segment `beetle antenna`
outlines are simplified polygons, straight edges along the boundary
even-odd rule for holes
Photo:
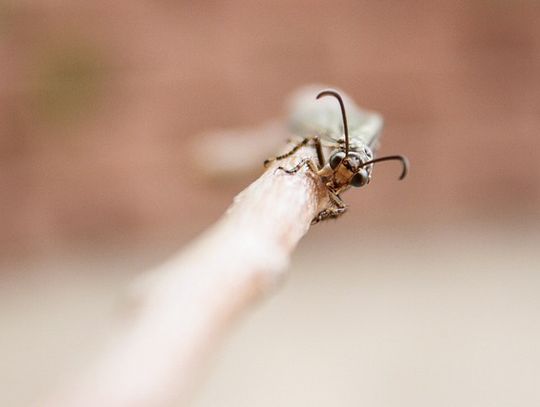
[[[399,178],[399,180],[400,180],[404,179],[408,172],[409,163],[408,162],[407,158],[401,155],[392,155],[374,159],[366,162],[361,165],[362,167],[371,164],[384,161],[396,160],[401,161],[401,162],[403,166],[402,172]]]
[[[340,105],[343,120],[343,124],[345,137],[345,156],[347,156],[349,151],[349,139],[347,119],[345,110],[344,103],[341,96],[336,91],[332,90],[324,90],[319,93],[316,97],[316,100],[324,96],[331,96],[335,97],[338,101]]]

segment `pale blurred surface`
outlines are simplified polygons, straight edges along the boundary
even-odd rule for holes
[[[538,379],[540,375],[540,325],[538,319],[540,308],[540,258],[536,253],[540,240],[540,232],[485,236],[485,230],[475,225],[453,230],[433,238],[402,233],[365,243],[346,242],[330,256],[317,245],[307,242],[300,251],[291,278],[282,292],[250,317],[229,342],[208,385],[204,387],[196,407],[224,405],[245,406],[426,406],[505,406],[538,405],[540,398]],[[360,265],[354,263],[351,254],[363,249],[364,255],[353,257]]]
[[[382,112],[386,122],[381,154],[405,153],[413,164],[409,178],[398,183],[393,165],[377,167],[370,188],[345,194],[351,212],[337,222],[314,227],[298,252],[291,277],[273,299],[250,315],[228,342],[194,403],[197,407],[217,405],[360,405],[383,406],[479,405],[486,406],[539,405],[540,330],[539,325],[540,253],[540,3],[532,0],[431,2],[331,1],[224,2],[126,1],[4,1],[0,2],[0,361],[0,405],[23,406],[63,381],[97,354],[120,309],[122,289],[135,275],[162,260],[210,224],[225,210],[232,197],[260,173],[261,167],[209,181],[200,167],[207,157],[198,147],[199,135],[216,129],[247,128],[284,116],[283,105],[292,90],[308,83],[324,83],[343,88],[359,105]],[[252,134],[257,156],[273,155],[264,132]]]
[[[339,230],[323,225],[303,242],[293,261],[291,274],[271,300],[262,304],[244,319],[216,355],[209,370],[209,380],[201,385],[192,406],[334,406],[453,406],[457,405],[502,406],[537,405],[540,401],[538,382],[540,375],[540,295],[540,257],[538,253],[540,234],[538,226],[511,230],[501,230],[485,224],[467,224],[458,226],[409,231],[390,229],[352,240],[330,240]],[[136,270],[149,262],[149,258],[140,257],[131,263],[107,258],[90,261],[71,261],[27,267],[25,280],[5,281],[0,296],[0,318],[9,329],[3,332],[0,344],[0,381],[8,386],[0,394],[0,405],[23,406],[68,379],[97,354],[114,320],[123,311],[118,293]]]

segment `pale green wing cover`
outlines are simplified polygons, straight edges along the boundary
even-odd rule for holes
[[[292,132],[300,137],[317,136],[331,144],[344,137],[341,111],[338,103],[334,98],[325,97],[317,100],[316,96],[319,92],[329,88],[322,86],[311,86],[302,89],[293,95],[290,102],[289,126]],[[373,148],[377,146],[377,140],[382,130],[383,122],[381,115],[377,113],[361,109],[343,92],[338,90],[344,101],[348,122],[351,145],[367,145]]]

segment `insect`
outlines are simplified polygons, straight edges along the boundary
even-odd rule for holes
[[[317,156],[317,164],[311,159],[305,159],[289,169],[280,166],[276,169],[291,174],[295,174],[303,167],[307,167],[311,172],[318,175],[324,183],[328,192],[330,203],[329,207],[323,210],[311,221],[314,224],[326,219],[340,217],[348,208],[339,195],[351,187],[361,187],[366,185],[371,181],[373,165],[379,162],[396,160],[401,162],[402,166],[401,181],[408,173],[408,160],[403,155],[391,155],[378,158],[374,158],[374,152],[378,146],[378,139],[382,129],[383,123],[381,116],[376,113],[363,111],[352,104],[349,110],[351,122],[349,126],[343,98],[336,90],[325,90],[317,93],[316,100],[327,96],[335,98],[338,102],[341,112],[341,118],[334,107],[325,102],[315,107],[312,103],[299,103],[291,118],[292,131],[298,136],[300,141],[288,152],[265,161],[265,166],[293,155],[302,147],[310,145],[314,146]],[[324,150],[330,151],[329,159],[325,160]]]

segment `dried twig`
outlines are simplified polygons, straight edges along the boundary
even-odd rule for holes
[[[256,300],[265,296],[286,270],[291,253],[300,239],[307,231],[311,221],[326,202],[326,191],[320,180],[305,172],[289,175],[277,170],[274,164],[257,180],[236,197],[233,204],[221,219],[188,247],[169,261],[149,273],[137,287],[136,304],[130,321],[95,367],[77,384],[46,404],[53,406],[112,406],[169,406],[188,399],[199,369],[209,352],[234,320]],[[279,162],[284,167],[314,154],[312,148],[303,148],[293,158]]]

